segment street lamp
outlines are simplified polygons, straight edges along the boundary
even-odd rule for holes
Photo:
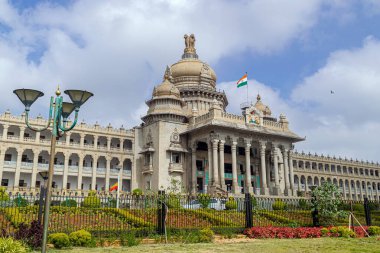
[[[43,203],[46,193],[46,181],[48,178],[48,171],[43,171],[39,172],[39,174],[42,178],[44,182],[40,187],[40,193],[39,206],[38,217],[38,221],[41,225],[42,215],[43,207]]]
[[[79,109],[93,94],[89,92],[80,90],[67,90],[63,92],[71,98],[72,103],[63,102],[63,98],[58,87],[55,93],[56,97],[52,96],[50,100],[49,112],[49,116],[46,127],[37,128],[30,125],[29,120],[29,113],[31,105],[40,97],[41,97],[45,94],[37,90],[27,89],[17,89],[13,91],[25,106],[25,122],[28,128],[34,131],[40,132],[46,130],[52,125],[51,131],[52,131],[49,166],[46,196],[45,200],[42,247],[42,253],[46,252],[47,237],[50,205],[52,183],[54,171],[54,163],[56,138],[63,136],[64,132],[72,130],[75,126],[77,122]],[[75,109],[75,119],[71,126],[67,127],[67,120],[69,116]]]

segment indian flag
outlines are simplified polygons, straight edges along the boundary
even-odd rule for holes
[[[116,183],[110,187],[109,191],[113,191],[118,189],[118,183]]]
[[[237,88],[244,86],[248,84],[247,78],[247,74],[246,74],[242,77],[241,77],[237,83]]]

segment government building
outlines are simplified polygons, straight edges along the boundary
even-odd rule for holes
[[[54,168],[53,188],[63,191],[71,191],[84,192],[90,190],[105,191],[120,178],[122,183],[121,189],[128,192],[137,188],[147,191],[154,191],[166,189],[174,184],[179,184],[188,192],[226,193],[239,194],[246,192],[268,196],[287,196],[292,197],[310,192],[312,186],[317,186],[326,181],[330,181],[338,186],[346,199],[358,200],[367,197],[373,200],[379,200],[380,192],[380,164],[318,155],[299,153],[293,150],[296,143],[305,140],[290,130],[290,125],[285,115],[273,116],[270,108],[259,95],[254,103],[242,103],[242,113],[238,115],[227,113],[228,99],[224,92],[217,91],[217,78],[213,69],[207,64],[199,59],[195,47],[195,35],[185,35],[185,48],[181,60],[166,68],[162,83],[154,88],[151,98],[146,102],[149,109],[142,118],[142,123],[132,129],[116,129],[111,126],[103,127],[98,124],[88,125],[83,122],[57,140]],[[45,182],[39,173],[48,169],[51,131],[34,132],[25,126],[25,115],[15,116],[7,111],[0,116],[0,177],[1,185],[14,192],[35,191]],[[47,121],[41,117],[37,117],[30,122],[36,126],[45,126]]]

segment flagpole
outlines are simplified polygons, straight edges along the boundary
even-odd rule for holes
[[[248,76],[246,71],[247,79],[247,86],[246,84],[247,88],[247,103],[249,103],[248,98]]]
[[[120,172],[119,170],[117,181],[117,197],[116,208],[119,209],[119,195],[120,181]]]

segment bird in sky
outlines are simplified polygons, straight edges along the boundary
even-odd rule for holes
[[[334,94],[336,93],[332,90],[330,90],[331,95],[332,94]]]

